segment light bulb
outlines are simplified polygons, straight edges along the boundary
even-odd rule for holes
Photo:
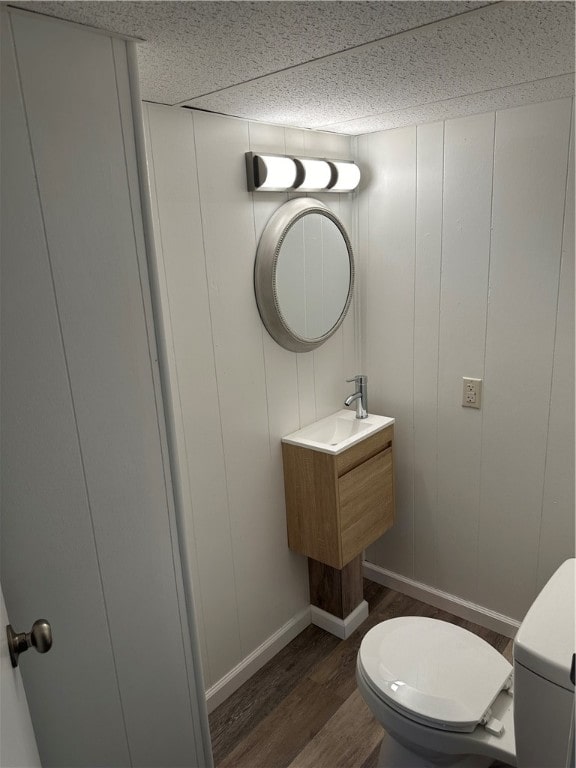
[[[258,190],[273,189],[284,189],[292,187],[296,179],[297,169],[295,162],[291,158],[285,157],[261,155],[257,155],[255,158],[258,164],[258,177],[263,180],[258,185]]]
[[[332,165],[336,168],[337,174],[336,182],[329,188],[333,191],[341,190],[344,191],[350,191],[354,189],[358,186],[360,179],[360,170],[358,166],[351,162],[346,162],[332,161]]]
[[[297,185],[297,190],[310,190],[323,189],[327,188],[331,180],[332,172],[329,163],[323,160],[318,160],[298,158],[297,162],[301,164],[304,172],[304,178],[301,184]]]

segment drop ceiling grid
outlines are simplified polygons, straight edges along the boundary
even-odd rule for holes
[[[565,97],[574,94],[574,4],[570,2],[478,2],[414,0],[389,1],[339,0],[177,1],[74,0],[63,2],[22,2],[17,6],[144,40],[137,47],[143,100],[182,105],[260,122],[339,133],[359,134]]]
[[[113,2],[96,0],[53,2],[29,2],[23,1],[17,6],[115,32],[143,38],[145,42],[138,48],[143,100],[173,104],[275,72],[426,24],[485,6],[489,0],[475,1],[413,2],[316,1],[202,2]]]
[[[529,83],[566,74],[574,70],[574,6],[568,3],[512,3],[494,5],[373,43],[356,50],[340,53],[323,60],[309,63],[210,95],[187,101],[188,106],[275,123],[348,131],[345,121],[369,117],[463,97],[483,103],[485,91],[510,88],[500,94],[500,106],[511,106],[514,101],[514,86],[522,87],[525,99],[530,89]],[[556,86],[564,83],[548,83],[548,91]]]

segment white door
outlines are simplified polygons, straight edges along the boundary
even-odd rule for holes
[[[6,625],[10,623],[6,610],[3,593],[0,588],[0,766],[14,768],[40,768],[40,762],[38,751],[20,671],[19,667],[13,668],[10,660],[5,629]]]
[[[184,601],[172,489],[169,473],[143,240],[126,43],[91,30],[29,13],[2,9],[1,227],[1,561],[3,591],[14,628],[28,632],[34,619],[45,618],[52,624],[53,648],[44,657],[29,650],[21,666],[42,765],[61,768],[145,766],[187,767],[211,764],[201,674],[193,652]]]

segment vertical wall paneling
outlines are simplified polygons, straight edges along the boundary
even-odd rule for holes
[[[517,563],[537,563],[548,427],[566,184],[571,100],[564,100],[498,112],[495,148],[492,252],[490,268],[490,301],[488,314],[482,458],[481,520],[479,542],[479,560],[492,562],[479,582],[479,602],[495,606],[498,611],[521,618],[534,596],[537,572],[531,568],[532,578],[517,579]]]
[[[260,519],[271,495],[270,479],[267,470],[270,462],[264,364],[260,320],[253,298],[252,270],[256,242],[251,208],[245,187],[244,153],[249,145],[247,124],[233,119],[224,120],[206,113],[194,113],[199,185],[202,190],[202,218],[222,429],[236,579],[241,648],[243,655],[266,638],[259,616],[265,584],[262,575],[261,555],[266,556]],[[254,471],[248,474],[239,458],[243,453],[248,456]]]
[[[289,353],[274,342],[260,321],[253,290],[253,267],[257,243],[270,215],[290,197],[279,193],[249,193],[246,188],[244,152],[301,153],[350,158],[349,139],[267,125],[155,105],[146,106],[148,163],[153,177],[154,237],[163,280],[162,307],[171,359],[172,396],[179,411],[178,452],[185,451],[190,525],[188,545],[195,561],[195,597],[202,610],[207,676],[212,699],[219,700],[221,685],[228,686],[229,672],[239,680],[245,674],[242,664],[260,646],[281,630],[288,641],[292,621],[309,605],[306,560],[287,548],[280,437],[323,414],[340,408],[346,389],[346,354],[355,358],[355,321],[351,314],[351,343],[338,334],[322,355]],[[347,198],[326,195],[322,199],[350,222],[354,204]]]
[[[359,352],[358,321],[360,290],[356,282],[354,292],[347,317],[342,325],[342,333],[344,364],[344,368],[347,378],[358,373],[363,373],[360,365]],[[339,215],[348,233],[353,248],[357,280],[359,271],[361,267],[361,256],[358,241],[358,204],[359,196],[357,190],[352,193],[341,194]],[[339,136],[340,140],[346,138],[345,142],[341,145],[338,151],[344,159],[354,159],[356,155],[356,144],[355,137],[345,137]],[[338,157],[335,146],[333,156]],[[348,388],[344,392],[348,394]]]
[[[435,123],[417,127],[417,175],[414,321],[414,579],[433,585],[436,581],[435,546],[437,518],[438,485],[437,480],[438,418],[438,359],[442,239],[444,123]]]
[[[293,568],[293,557],[285,545],[285,522],[279,532],[281,501],[275,495],[268,425],[266,381],[262,328],[253,293],[253,265],[256,246],[256,238],[251,195],[246,190],[244,155],[249,146],[248,124],[242,121],[194,112],[203,225],[225,456],[236,579],[242,655],[248,654],[305,604],[306,598],[287,576]]]
[[[367,316],[365,311],[368,282],[368,266],[370,259],[372,241],[369,212],[370,208],[370,190],[373,176],[371,156],[372,138],[369,134],[357,137],[356,154],[358,163],[362,171],[357,200],[357,232],[356,287],[357,299],[356,316],[358,340],[358,349],[359,363],[362,368],[366,367]],[[369,382],[371,388],[377,382]]]
[[[477,550],[481,440],[483,410],[465,409],[461,406],[463,376],[483,378],[489,260],[494,124],[494,114],[446,121],[445,132],[443,225],[439,353],[438,400],[438,505],[436,531],[437,553],[437,586],[447,591],[456,582],[461,596],[474,600],[476,587],[475,563]]]
[[[154,595],[159,580],[174,583],[171,547],[167,526],[165,486],[156,422],[142,419],[142,413],[156,413],[146,333],[140,333],[144,320],[140,281],[126,176],[114,62],[110,40],[101,35],[79,32],[64,25],[50,24],[53,47],[61,51],[39,77],[36,57],[48,34],[48,23],[42,31],[31,18],[17,16],[13,20],[21,56],[20,65],[46,229],[51,251],[53,273],[82,449],[84,467],[119,678],[132,759],[142,766],[173,759],[164,751],[159,754],[158,719],[151,708],[142,708],[141,702],[154,696],[159,708],[167,711],[181,700],[167,726],[173,730],[174,755],[186,755],[188,745],[176,741],[191,713],[187,693],[176,666],[165,669],[163,686],[152,676],[143,676],[139,671],[157,664],[157,653],[143,644],[135,647],[131,636],[118,630],[131,610],[133,587],[126,577],[125,553],[131,550],[140,587]],[[167,626],[174,617],[176,593],[165,592],[165,599],[154,608],[160,626]],[[117,386],[118,374],[126,365],[134,373],[128,390],[112,399],[108,395]],[[146,633],[150,618],[140,611],[133,615],[133,634]],[[179,633],[172,634],[170,642],[172,657],[184,654]],[[77,229],[59,227],[69,217],[74,219]],[[74,202],[60,190],[75,187]],[[150,528],[141,525],[141,517],[150,515]],[[76,258],[80,240],[85,259]],[[133,441],[146,450],[133,451]],[[92,142],[85,141],[88,124]],[[51,110],[44,109],[45,99],[51,102]],[[110,510],[123,510],[111,518]],[[144,569],[135,565],[141,557]],[[79,62],[70,68],[70,60]]]
[[[193,600],[189,575],[190,566],[183,541],[187,532],[180,524],[181,501],[180,494],[180,468],[177,463],[173,431],[173,413],[168,392],[168,365],[163,343],[160,300],[154,250],[151,199],[146,160],[143,111],[140,91],[136,43],[113,38],[112,42],[129,193],[132,211],[132,220],[138,265],[156,409],[158,434],[163,465],[170,546],[172,553],[174,580],[180,623],[174,626],[175,632],[180,632],[187,680],[190,711],[190,721],[186,727],[188,733],[192,730],[194,754],[186,758],[194,764],[211,766],[213,762],[209,726],[205,698],[201,648],[198,635],[197,608]]]
[[[149,131],[148,156],[153,192],[157,250],[161,268],[163,314],[169,330],[170,380],[175,411],[179,459],[182,465],[184,502],[190,513],[185,516],[187,546],[191,548],[195,598],[201,623],[199,628],[207,681],[215,681],[240,660],[238,619],[236,605],[234,567],[217,384],[196,167],[193,116],[186,110],[167,110],[156,105],[146,105],[146,123]]]
[[[367,559],[384,569],[500,613],[519,620],[540,587],[563,559],[574,555],[574,156],[568,157],[571,100],[563,100],[417,127],[416,210],[406,197],[406,178],[413,170],[406,157],[400,168],[397,130],[358,138],[358,160],[366,166],[358,202],[359,238],[362,262],[361,350],[370,379],[371,400],[377,410],[397,417],[399,461],[395,469],[399,495],[395,527],[367,552]],[[484,378],[483,401],[480,411],[461,407],[462,376]],[[408,546],[397,546],[412,528],[411,511],[406,508],[406,489],[414,482],[414,560]],[[399,246],[409,238],[410,218],[416,232],[414,282],[411,288],[411,256]],[[414,412],[414,450],[404,454],[406,420]],[[405,376],[413,354],[414,390]],[[391,261],[402,253],[401,268]],[[391,218],[393,204],[401,209]]]
[[[396,519],[393,528],[369,550],[368,559],[375,558],[387,563],[386,567],[412,575],[413,567],[413,362],[416,171],[416,128],[405,128],[371,136],[370,161],[371,182],[365,193],[369,195],[370,249],[365,267],[368,275],[364,307],[366,332],[365,361],[369,382],[369,394],[374,412],[395,417]]]
[[[39,615],[50,619],[56,641],[49,657],[32,656],[22,668],[38,746],[44,765],[130,765],[130,758],[119,691],[85,483],[50,267],[49,254],[19,80],[8,12],[2,12],[2,181],[1,185],[2,235],[1,287],[2,373],[2,579],[11,621],[18,630]],[[46,706],[43,691],[65,691],[57,707]],[[75,642],[80,625],[83,643]],[[91,727],[98,712],[99,730]],[[36,564],[28,568],[28,558]]]
[[[574,476],[575,464],[573,431],[569,427],[574,424],[574,349],[574,259],[575,251],[574,228],[575,199],[574,194],[574,113],[572,110],[571,144],[567,170],[567,185],[565,206],[557,317],[556,321],[552,384],[548,434],[547,454],[544,481],[544,490],[538,563],[537,588],[541,588],[557,567],[559,561],[574,556],[575,523]]]
[[[47,584],[46,604],[32,614],[48,613],[58,586],[53,564],[61,565],[69,582],[79,591],[88,577],[96,575],[102,595],[99,599],[83,588],[81,597],[96,616],[105,611],[105,630],[95,634],[104,651],[111,644],[113,668],[98,652],[74,666],[78,646],[91,645],[90,625],[82,611],[72,614],[73,600],[66,604],[73,648],[67,646],[62,627],[54,630],[56,650],[59,635],[78,679],[63,688],[60,679],[50,689],[64,702],[38,701],[41,725],[54,716],[53,728],[39,740],[43,764],[192,765],[198,756],[188,670],[190,651],[183,621],[178,556],[173,547],[175,531],[169,472],[165,463],[165,437],[150,327],[150,304],[136,166],[126,45],[87,29],[16,11],[11,20],[18,59],[21,91],[46,244],[35,251],[25,250],[24,267],[41,267],[27,282],[14,282],[10,288],[27,312],[31,310],[26,298],[30,284],[55,300],[61,351],[56,360],[64,358],[66,384],[60,389],[73,413],[74,434],[59,443],[62,433],[53,424],[39,379],[31,381],[31,399],[41,399],[39,423],[52,440],[49,451],[42,445],[35,473],[28,473],[28,483],[41,481],[45,467],[67,456],[73,443],[79,455],[66,467],[73,477],[78,464],[85,499],[76,505],[65,480],[56,490],[60,506],[33,507],[30,512],[46,527],[52,562],[43,575]],[[83,516],[87,506],[89,535],[96,554],[84,557],[80,565],[70,561],[69,550],[78,548],[78,557],[87,543],[74,524],[55,542],[54,531],[61,533],[62,515]],[[71,695],[80,683],[89,706],[85,724],[76,722],[82,710],[72,695],[69,706],[79,709],[66,716],[69,687]],[[24,491],[13,486],[15,495],[3,521],[12,532],[22,525],[16,512]],[[32,677],[34,687],[59,659],[52,653]],[[37,428],[20,427],[20,441],[37,446]],[[37,278],[47,271],[34,260],[45,251],[49,263],[50,284]],[[36,543],[32,535],[17,551],[25,563]],[[161,655],[150,625],[165,628]],[[14,601],[12,567],[8,564],[6,590]],[[102,740],[102,724],[110,716],[110,738]],[[24,593],[19,596],[28,609],[36,596]],[[19,231],[12,246],[19,249],[27,236]],[[37,351],[28,364],[38,366],[45,352]],[[30,207],[17,210],[17,218],[27,220]],[[22,409],[22,391],[16,392],[14,407]],[[104,701],[100,696],[100,681],[108,687]],[[92,693],[90,669],[98,678]],[[55,600],[64,601],[65,589]],[[11,440],[5,453],[14,451]]]
[[[360,278],[363,263],[359,239],[360,229],[359,224],[360,192],[358,187],[350,197],[349,205],[351,209],[349,224],[351,237],[355,255],[356,277],[354,295],[350,310],[352,314],[353,321],[347,325],[345,332],[345,359],[347,367],[360,372],[362,368],[360,327],[361,307],[361,297]],[[350,143],[350,158],[359,160],[360,155],[359,144],[359,137],[353,136]],[[361,172],[366,172],[366,168],[361,166]]]

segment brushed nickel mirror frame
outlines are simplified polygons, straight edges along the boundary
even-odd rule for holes
[[[287,350],[295,352],[305,352],[314,350],[330,338],[339,328],[346,316],[352,299],[355,279],[354,257],[350,239],[341,221],[325,204],[314,198],[302,197],[285,202],[270,218],[261,236],[257,249],[254,270],[254,285],[257,304],[261,318],[268,332],[277,343]],[[293,225],[305,216],[313,213],[323,215],[334,223],[342,236],[348,253],[350,268],[350,277],[347,297],[341,313],[336,322],[324,335],[313,338],[306,338],[299,335],[289,326],[282,314],[279,304],[276,282],[276,270],[281,247],[287,234]]]

